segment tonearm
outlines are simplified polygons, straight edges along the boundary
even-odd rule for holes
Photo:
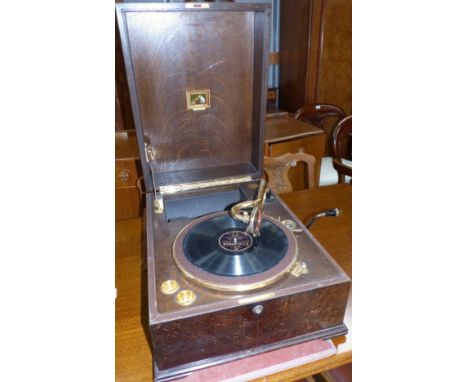
[[[266,188],[267,183],[265,179],[261,179],[258,190],[257,196],[255,200],[251,200],[245,201],[238,203],[231,208],[230,213],[233,218],[243,222],[247,225],[246,232],[255,237],[260,236],[260,229],[262,218],[262,212],[264,204],[266,191],[267,187]]]

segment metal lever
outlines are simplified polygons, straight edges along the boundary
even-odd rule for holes
[[[260,234],[260,229],[262,218],[262,212],[265,199],[266,189],[266,179],[261,179],[258,190],[257,197],[255,200],[250,200],[238,203],[232,207],[230,211],[230,215],[235,219],[241,221],[247,225],[246,232],[255,237],[258,237]]]
[[[337,217],[341,215],[342,215],[342,210],[338,208],[334,208],[324,211],[323,211],[314,215],[310,218],[309,219],[306,224],[305,223],[306,228],[310,228],[311,225],[318,219],[324,217]]]

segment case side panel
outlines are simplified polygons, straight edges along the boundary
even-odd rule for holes
[[[151,330],[155,361],[160,371],[187,364],[201,362],[212,357],[234,353],[271,344],[314,333],[333,333],[333,327],[342,328],[349,290],[351,283],[342,283],[260,303],[263,307],[263,311],[260,315],[253,313],[253,307],[259,304],[250,304],[227,310],[220,311],[209,314],[152,325]]]

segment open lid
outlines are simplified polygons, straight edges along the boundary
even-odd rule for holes
[[[207,3],[169,4],[125,3],[116,5],[119,26],[132,105],[147,191],[168,189],[181,184],[202,183],[244,177],[259,178],[263,170],[263,136],[265,117],[270,21],[270,6],[265,4]]]

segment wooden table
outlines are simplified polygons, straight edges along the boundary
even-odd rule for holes
[[[137,180],[142,174],[136,135],[134,130],[126,131],[117,132],[115,136],[115,220],[132,218],[136,218],[140,216],[142,211],[141,204],[140,195],[136,185]]]
[[[300,150],[315,157],[316,161],[315,170],[315,185],[319,184],[321,160],[325,153],[326,137],[324,131],[310,124],[295,119],[290,116],[285,118],[275,118],[267,119],[265,127],[265,135],[264,139],[266,156],[279,156],[286,153],[294,153]],[[301,189],[306,188],[305,179],[307,179],[305,166],[301,163],[296,167],[290,169],[289,176],[294,189]]]
[[[146,339],[142,324],[142,317],[147,317],[146,301],[147,297],[146,277],[144,269],[142,218],[116,221],[116,287],[118,291],[116,302],[116,382],[139,382],[152,381],[152,361],[150,349]],[[319,220],[311,227],[311,231],[335,259],[347,274],[351,277],[351,186],[345,184],[293,192],[281,196],[302,220],[321,210],[337,207],[342,209],[343,215],[336,218],[324,218]],[[255,382],[290,382],[351,362],[352,358],[349,335],[346,339],[342,337],[334,341],[338,348],[338,353],[331,357],[298,367],[260,379]]]

